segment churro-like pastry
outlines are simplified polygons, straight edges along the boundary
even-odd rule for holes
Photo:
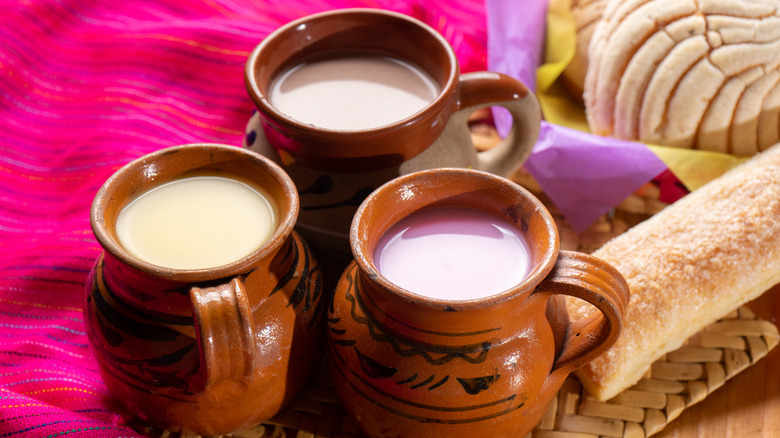
[[[601,400],[609,399],[636,383],[655,361],[668,352],[680,347],[686,339],[745,303],[757,297],[780,281],[780,144],[754,157],[666,208],[652,217],[608,242],[593,254],[616,267],[627,280],[631,294],[622,332],[616,344],[604,354],[577,371],[581,381],[590,393]],[[590,305],[574,299],[567,299],[567,306],[574,319],[595,311]]]

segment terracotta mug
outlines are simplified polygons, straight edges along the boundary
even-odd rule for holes
[[[321,362],[323,352],[324,312],[320,271],[305,242],[293,230],[299,207],[295,185],[280,167],[261,155],[236,147],[211,144],[194,144],[164,149],[134,160],[113,174],[98,191],[91,208],[91,222],[94,234],[103,249],[88,277],[84,307],[86,331],[102,377],[109,390],[129,412],[154,427],[209,436],[229,433],[271,418],[299,392]],[[239,259],[213,268],[176,269],[149,263],[125,249],[117,235],[117,218],[124,207],[142,193],[176,179],[201,174],[234,177],[259,187],[275,204],[278,216],[277,225],[263,245]]]
[[[476,170],[460,169],[437,169],[414,173],[392,180],[367,197],[356,213],[350,236],[354,260],[343,273],[329,309],[328,353],[335,388],[345,407],[369,437],[522,437],[540,420],[566,378],[575,369],[607,350],[618,338],[629,297],[628,285],[617,270],[598,258],[577,252],[559,251],[559,239],[553,219],[542,203],[526,190],[504,178]],[[438,208],[452,208],[485,213],[506,222],[526,242],[529,259],[528,272],[522,280],[502,291],[478,297],[483,292],[474,288],[474,298],[461,299],[437,298],[400,287],[379,268],[376,251],[386,232],[401,220]],[[571,322],[565,309],[564,295],[586,300],[602,312],[596,317]],[[493,278],[477,276],[470,281],[482,284]],[[420,266],[420,275],[428,275],[431,264]]]
[[[297,228],[314,248],[344,259],[344,266],[351,258],[349,247],[349,226],[359,203],[373,190],[394,177],[420,170],[441,167],[473,168],[507,176],[518,169],[531,152],[538,135],[541,115],[538,103],[532,92],[516,79],[494,72],[460,73],[457,59],[449,43],[435,30],[418,20],[398,13],[376,9],[343,9],[303,17],[280,28],[265,38],[249,56],[245,71],[246,88],[257,109],[246,127],[245,146],[277,161],[294,180],[299,190],[302,208]],[[434,85],[435,91],[428,102],[418,111],[378,126],[351,128],[299,120],[279,109],[282,98],[274,98],[274,86],[289,69],[335,59],[362,59],[370,56],[391,58],[406,63],[415,73],[423,72]],[[507,137],[492,150],[477,153],[470,137],[468,118],[477,109],[496,106],[506,108],[512,117],[513,125]],[[316,105],[313,93],[304,96],[301,106],[325,114],[334,113],[349,102],[350,85],[330,99]],[[359,106],[358,114],[374,114],[396,106],[391,102],[381,101],[376,104]],[[339,73],[312,74],[316,78],[340,80]],[[352,72],[362,70],[351,64],[343,69]],[[357,119],[354,115],[345,114],[344,118]],[[391,78],[401,77],[392,73]]]

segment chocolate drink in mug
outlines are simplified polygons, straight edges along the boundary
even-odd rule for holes
[[[273,83],[269,100],[280,111],[301,122],[322,128],[348,131],[373,129],[403,120],[423,109],[437,96],[440,90],[437,84],[427,73],[411,64],[395,58],[376,55],[357,55],[328,58],[301,63],[284,72]]]

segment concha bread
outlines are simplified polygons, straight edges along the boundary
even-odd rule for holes
[[[599,400],[610,399],[637,382],[656,360],[682,345],[684,341],[702,329],[780,282],[780,145],[761,153],[666,208],[652,217],[606,243],[594,255],[612,264],[627,279],[631,296],[620,337],[611,349],[576,372],[587,390]],[[581,300],[567,299],[567,307],[574,319],[595,312],[594,308]]]
[[[588,66],[588,49],[592,35],[606,5],[606,0],[572,0],[570,7],[570,11],[575,24],[576,38],[575,52],[573,57],[563,72],[561,77],[564,85],[572,96],[582,101],[586,74]]]
[[[584,98],[589,126],[595,134],[670,146],[717,151],[750,157],[780,141],[778,129],[780,113],[780,0],[609,0],[593,34],[589,48],[589,62],[584,89]]]

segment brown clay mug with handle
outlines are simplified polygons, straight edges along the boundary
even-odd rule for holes
[[[95,236],[103,249],[88,278],[84,308],[86,331],[104,383],[119,402],[132,414],[154,427],[209,436],[229,433],[271,418],[299,392],[321,362],[323,351],[324,312],[320,271],[306,244],[293,229],[299,206],[294,184],[279,166],[259,154],[236,147],[212,144],[193,144],[165,149],[143,156],[120,169],[107,180],[96,195],[91,209],[91,222]],[[130,252],[116,224],[128,205],[143,195],[189,177],[227,178],[255,188],[266,197],[276,216],[272,224],[252,222],[241,229],[230,230],[237,239],[244,239],[257,227],[270,227],[265,242],[236,259],[213,267],[173,268],[146,261],[147,252]],[[232,210],[249,208],[243,203],[222,205],[218,211],[200,210],[193,217],[215,212],[218,219],[234,217]],[[179,244],[205,239],[211,230],[201,228],[199,232],[185,237]],[[226,239],[217,242],[215,251],[235,243]],[[177,250],[174,257],[184,257],[181,248],[165,247],[161,250]],[[208,198],[201,185],[194,197]],[[156,223],[167,219],[161,214],[152,218]]]
[[[347,410],[370,437],[522,437],[537,424],[569,374],[610,347],[619,336],[629,297],[628,285],[618,271],[606,262],[586,254],[559,250],[559,239],[554,221],[541,202],[522,187],[502,177],[475,170],[450,168],[423,171],[395,178],[367,197],[356,213],[350,234],[354,259],[340,279],[328,315],[328,353],[335,389]],[[401,256],[385,261],[387,234],[413,245],[415,240],[441,233],[451,239],[463,237],[489,240],[487,248],[503,238],[476,226],[453,228],[453,218],[478,214],[499,220],[524,243],[528,264],[519,280],[512,279],[513,270],[474,269],[458,261],[481,251],[479,242],[461,247],[433,248],[429,256],[400,251]],[[407,263],[406,257],[417,258],[415,275],[452,289],[464,282],[473,286],[457,297],[447,288],[440,297],[401,287],[398,279],[388,277],[393,261]],[[564,296],[586,300],[600,310],[598,317],[570,322],[564,304]],[[460,278],[454,283],[435,274],[434,265],[452,261],[451,274]],[[506,273],[512,286],[488,293],[481,289]],[[436,211],[446,211],[445,219],[423,222],[400,222]],[[504,260],[492,259],[490,250],[481,256],[498,265]],[[403,223],[404,234],[394,235],[395,226]]]
[[[351,257],[348,237],[351,220],[360,202],[373,190],[394,177],[421,170],[442,167],[474,168],[506,176],[516,171],[530,154],[538,135],[541,115],[537,99],[522,83],[511,77],[492,72],[474,72],[461,74],[455,53],[446,40],[432,28],[418,20],[398,13],[376,9],[342,9],[307,16],[283,26],[265,38],[250,55],[245,70],[246,89],[257,109],[246,127],[245,146],[278,161],[298,186],[302,207],[297,228],[314,248],[348,261]],[[507,108],[514,123],[507,137],[495,148],[477,154],[470,136],[468,118],[477,109],[493,106]]]

